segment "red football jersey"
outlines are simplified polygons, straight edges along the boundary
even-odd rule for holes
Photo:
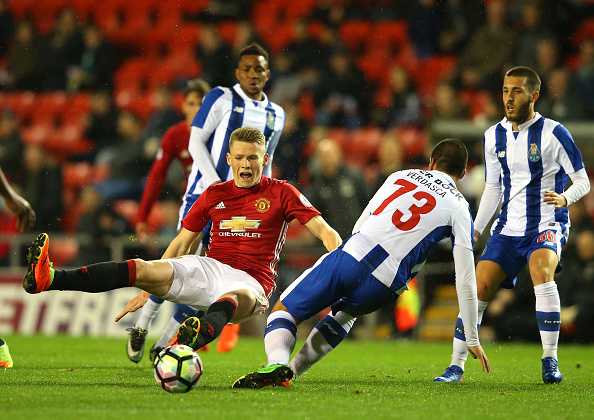
[[[156,158],[152,166],[148,176],[139,209],[137,220],[139,222],[146,222],[152,208],[160,194],[172,162],[176,159],[180,161],[182,165],[186,179],[188,178],[192,165],[192,159],[188,150],[190,131],[185,120],[167,129],[163,137]]]
[[[211,185],[195,202],[182,222],[184,228],[194,232],[200,232],[211,218],[213,223],[207,256],[246,272],[259,281],[268,296],[274,290],[277,276],[276,271],[281,251],[285,243],[286,233],[290,222],[296,218],[302,225],[320,214],[298,190],[286,182],[263,176],[260,184],[248,189],[237,188],[232,180],[222,183]]]

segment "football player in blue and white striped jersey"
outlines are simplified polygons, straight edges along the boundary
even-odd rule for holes
[[[503,85],[503,102],[505,109],[505,118],[484,133],[484,150],[486,173],[486,183],[475,222],[475,238],[484,230],[501,201],[501,210],[491,228],[491,235],[476,268],[479,308],[479,324],[490,299],[499,287],[514,288],[517,274],[527,262],[536,298],[536,316],[543,346],[542,365],[542,378],[545,383],[559,383],[562,379],[558,366],[557,350],[560,327],[560,298],[554,278],[555,272],[560,270],[561,247],[567,242],[570,224],[567,207],[589,192],[590,186],[581,155],[570,134],[560,123],[541,116],[534,108],[538,98],[541,82],[536,72],[528,67],[514,67],[506,73]],[[461,381],[467,354],[464,329],[458,317],[453,343],[454,350],[451,365],[443,375],[434,379],[438,382]],[[569,178],[573,184],[565,191]]]

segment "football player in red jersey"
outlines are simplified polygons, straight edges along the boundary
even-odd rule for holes
[[[268,306],[268,298],[275,287],[277,263],[284,244],[289,222],[296,218],[321,240],[329,252],[342,243],[339,234],[327,224],[320,214],[298,190],[286,182],[263,176],[262,169],[269,159],[265,151],[265,138],[259,130],[247,126],[234,131],[229,139],[230,151],[226,156],[233,173],[234,180],[211,185],[196,201],[182,223],[182,229],[171,243],[160,260],[146,261],[139,259],[94,264],[74,270],[54,270],[49,259],[49,236],[43,232],[30,247],[28,255],[28,270],[22,286],[29,293],[38,293],[48,290],[75,290],[87,292],[101,292],[118,288],[135,286],[145,291],[128,303],[116,321],[143,306],[151,294],[173,301],[205,309],[207,314],[200,318],[190,318],[181,326],[175,341],[186,343],[197,349],[215,339],[228,322],[237,323],[264,312]],[[188,255],[192,244],[210,219],[213,223],[210,245],[206,256]]]

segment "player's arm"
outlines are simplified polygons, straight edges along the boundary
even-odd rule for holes
[[[192,125],[189,144],[188,148],[193,160],[193,163],[198,169],[204,178],[211,184],[222,181],[217,173],[211,156],[206,146],[206,142],[208,139],[209,134],[204,130]]]
[[[190,254],[191,246],[195,239],[199,236],[201,232],[193,232],[184,228],[181,228],[177,236],[172,241],[163,255],[161,259],[172,258]],[[128,313],[133,312],[141,308],[145,305],[151,294],[145,291],[143,291],[129,301],[121,313],[115,318],[115,322],[117,322]]]
[[[22,197],[13,190],[1,169],[0,170],[0,194],[4,199],[6,207],[17,217],[17,227],[19,231],[24,232],[29,230],[36,222],[36,215],[29,202]]]
[[[478,307],[477,290],[474,263],[474,255],[472,250],[466,247],[458,245],[454,245],[453,250],[455,269],[455,277],[460,313],[463,322],[467,345],[469,351],[475,359],[479,359],[484,371],[490,372],[490,366],[489,361],[480,343],[478,333]]]
[[[286,117],[287,116],[283,115],[283,125],[281,129],[274,133],[270,138],[268,143],[266,152],[269,154],[268,163],[263,169],[263,175],[268,177],[272,177],[272,165],[275,151],[278,144],[284,128],[284,122]]]
[[[309,220],[305,225],[317,238],[321,240],[328,251],[331,252],[341,244],[342,240],[340,236],[322,217],[318,215]]]
[[[481,234],[491,219],[498,207],[502,195],[501,183],[486,183],[480,202],[475,221],[475,231]]]
[[[544,194],[544,201],[545,203],[554,205],[557,210],[561,208],[566,207],[576,202],[590,192],[590,183],[585,167],[573,173],[570,173],[569,176],[572,182],[571,186],[561,194],[558,194],[554,191],[547,190]]]
[[[146,243],[149,237],[147,221],[149,215],[162,190],[165,181],[170,167],[174,157],[170,143],[171,136],[170,131],[167,131],[164,136],[156,158],[152,165],[146,182],[144,191],[142,196],[135,228],[136,234],[141,243]]]

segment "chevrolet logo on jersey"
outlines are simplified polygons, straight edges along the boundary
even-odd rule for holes
[[[256,229],[261,225],[261,220],[246,220],[246,217],[232,217],[232,220],[221,220],[219,227],[221,229],[229,229],[233,232],[246,232],[246,229]]]

